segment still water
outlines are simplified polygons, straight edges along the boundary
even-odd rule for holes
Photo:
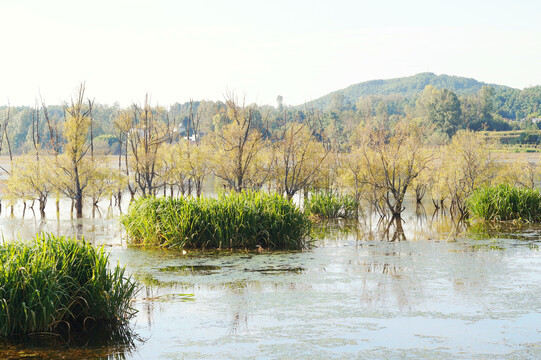
[[[30,342],[0,344],[0,358],[196,359],[274,359],[278,358],[337,359],[420,359],[540,359],[541,353],[541,227],[531,226],[456,228],[448,216],[432,216],[431,210],[408,209],[402,224],[404,232],[395,237],[395,225],[388,228],[374,217],[364,218],[360,224],[321,223],[314,232],[314,244],[308,251],[289,253],[232,253],[182,254],[174,251],[148,250],[126,247],[118,221],[118,209],[105,209],[94,218],[77,222],[64,213],[58,220],[54,212],[43,222],[27,211],[23,220],[17,207],[14,219],[4,210],[0,218],[0,226],[6,239],[19,236],[26,238],[41,230],[70,235],[83,235],[93,243],[107,246],[112,261],[125,265],[129,273],[138,278],[142,288],[133,303],[138,312],[131,322],[129,334],[114,334],[105,339],[98,332],[83,339],[34,339]]]

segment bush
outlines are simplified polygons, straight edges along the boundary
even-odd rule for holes
[[[356,218],[358,215],[358,203],[353,196],[347,195],[335,194],[329,191],[319,191],[311,194],[304,204],[305,212],[311,215],[314,215],[329,219],[344,218]]]
[[[66,324],[70,327],[82,327],[90,319],[97,323],[115,326],[126,324],[127,319],[134,313],[129,302],[137,290],[135,282],[124,274],[124,269],[117,266],[113,270],[108,269],[108,257],[102,248],[96,249],[87,243],[55,236],[42,234],[28,242],[3,243],[0,247],[0,260],[2,264],[0,271],[0,336],[4,337],[49,331],[54,331],[57,324]]]
[[[270,249],[297,250],[304,248],[306,239],[309,235],[311,224],[306,215],[299,210],[293,203],[282,196],[256,192],[222,193],[217,199],[207,198],[141,198],[131,204],[127,214],[120,219],[132,244],[154,245],[183,248],[202,249],[219,249],[223,248],[238,249],[255,248],[259,246]]]
[[[474,218],[485,220],[505,221],[512,220],[520,220],[532,222],[537,222],[541,221],[541,196],[538,190],[516,187],[506,184],[481,188],[475,191],[468,200],[468,208],[470,215]]]

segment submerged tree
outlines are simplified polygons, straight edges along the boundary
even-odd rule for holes
[[[45,217],[45,208],[49,194],[54,190],[53,183],[51,157],[41,148],[41,139],[39,131],[40,117],[40,110],[37,104],[32,113],[31,135],[34,153],[16,157],[12,161],[12,166],[9,178],[7,182],[7,195],[14,201],[18,199],[35,201],[36,199],[39,204],[39,209],[41,217]]]
[[[226,100],[227,108],[227,113],[230,123],[226,124],[222,124],[215,134],[215,138],[213,142],[215,153],[215,162],[214,171],[215,175],[226,181],[229,186],[236,191],[240,191],[247,188],[256,174],[255,161],[257,155],[264,148],[263,120],[260,113],[255,105],[246,106],[244,102],[240,105],[234,94],[229,94]]]
[[[380,207],[384,204],[393,217],[399,217],[404,209],[403,205],[405,194],[412,183],[427,167],[432,158],[432,153],[425,148],[424,143],[426,136],[426,128],[404,119],[397,123],[392,132],[372,127],[368,125],[360,127],[355,153],[364,170],[364,174],[360,183],[370,188],[369,193],[374,195],[373,201]]]
[[[324,145],[324,139],[317,139],[317,134],[308,117],[304,122],[290,121],[286,121],[280,133],[276,143],[276,161],[277,179],[280,184],[280,188],[284,191],[288,198],[292,198],[299,190],[307,188],[312,181],[329,152],[329,148]]]
[[[39,210],[42,217],[45,217],[45,208],[48,196],[54,191],[54,185],[55,181],[52,170],[54,164],[51,158],[45,157],[38,158],[31,154],[14,157],[13,165],[11,171],[9,179],[7,181],[7,196],[11,201],[22,200],[38,201],[39,205]]]
[[[475,189],[488,184],[493,178],[495,174],[494,162],[491,157],[491,144],[486,141],[481,134],[470,131],[462,130],[457,133],[453,138],[451,142],[445,149],[442,155],[442,165],[439,170],[441,173],[438,180],[439,182],[438,187],[451,199],[451,208],[463,218],[466,214],[466,200],[472,194]]]
[[[133,197],[138,190],[144,196],[155,194],[157,188],[163,184],[158,181],[163,178],[159,165],[160,161],[158,157],[160,147],[170,139],[170,129],[168,116],[163,109],[157,106],[153,108],[150,104],[150,100],[147,94],[143,107],[135,104],[134,104],[131,111],[127,111],[121,112],[115,121],[115,126],[119,134],[119,139],[125,142],[121,145],[125,150],[125,170],[128,181],[128,187]],[[161,118],[165,115],[165,121]]]
[[[77,218],[82,218],[84,192],[95,169],[92,159],[87,156],[92,144],[92,112],[93,100],[84,101],[85,91],[85,84],[81,83],[74,100],[73,98],[70,106],[65,108],[64,136],[66,141],[64,153],[56,156],[55,181],[57,187],[59,191],[69,198],[73,200]]]

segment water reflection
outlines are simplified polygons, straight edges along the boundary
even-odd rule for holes
[[[314,226],[314,246],[305,251],[258,254],[254,252],[192,252],[185,254],[175,251],[130,248],[125,245],[117,220],[118,208],[112,215],[102,208],[95,219],[73,220],[69,217],[36,219],[28,209],[24,219],[2,215],[0,221],[3,230],[31,232],[37,228],[56,233],[83,235],[94,243],[110,245],[111,260],[126,266],[143,287],[133,305],[139,310],[132,323],[133,331],[147,341],[132,340],[132,344],[103,340],[81,342],[78,346],[17,344],[0,344],[0,358],[16,358],[42,351],[42,357],[145,359],[150,358],[403,358],[471,358],[540,357],[539,331],[541,300],[541,253],[537,250],[541,237],[541,227],[526,224],[482,227],[476,224],[456,223],[441,209],[418,206],[413,203],[400,220],[381,218],[376,214],[363,214],[358,222],[335,221]]]
[[[88,323],[86,330],[62,329],[56,334],[36,334],[29,336],[0,341],[0,359],[101,359],[105,360],[128,359],[136,349],[144,341],[128,327],[112,328],[105,325],[98,326]]]
[[[394,300],[400,310],[409,309],[410,297],[406,290],[411,287],[403,285],[403,269],[395,264],[389,263],[373,262],[365,263],[365,272],[385,276],[377,276],[375,280],[368,280],[371,278],[364,278],[361,294],[361,300],[364,306],[374,307],[386,303],[391,300],[388,295],[393,295]]]

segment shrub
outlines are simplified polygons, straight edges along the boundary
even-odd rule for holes
[[[504,221],[511,220],[520,220],[532,222],[537,222],[541,221],[541,196],[538,190],[534,190],[527,188],[516,187],[506,184],[480,188],[473,193],[468,200],[468,209],[471,217],[486,220]]]
[[[305,240],[309,236],[311,224],[306,215],[291,202],[282,196],[256,192],[222,193],[217,199],[209,198],[154,198],[150,197],[138,199],[131,204],[127,214],[120,219],[125,228],[130,242],[137,244],[199,249],[218,249],[222,248],[239,249],[261,247],[271,249],[298,250],[305,247]]]
[[[335,194],[329,191],[319,191],[311,194],[304,204],[304,208],[306,213],[330,219],[343,218],[356,218],[358,215],[358,203],[353,196],[347,195]]]
[[[125,324],[127,320],[134,313],[129,302],[137,290],[135,282],[129,277],[125,277],[124,268],[117,266],[111,270],[108,267],[108,257],[102,248],[97,249],[85,242],[42,234],[28,242],[11,242],[0,245],[0,260],[2,264],[0,271],[0,336],[5,337],[41,332],[54,331],[57,324],[66,324],[70,327],[84,328],[85,323],[90,319],[97,323],[110,325],[114,327]]]

